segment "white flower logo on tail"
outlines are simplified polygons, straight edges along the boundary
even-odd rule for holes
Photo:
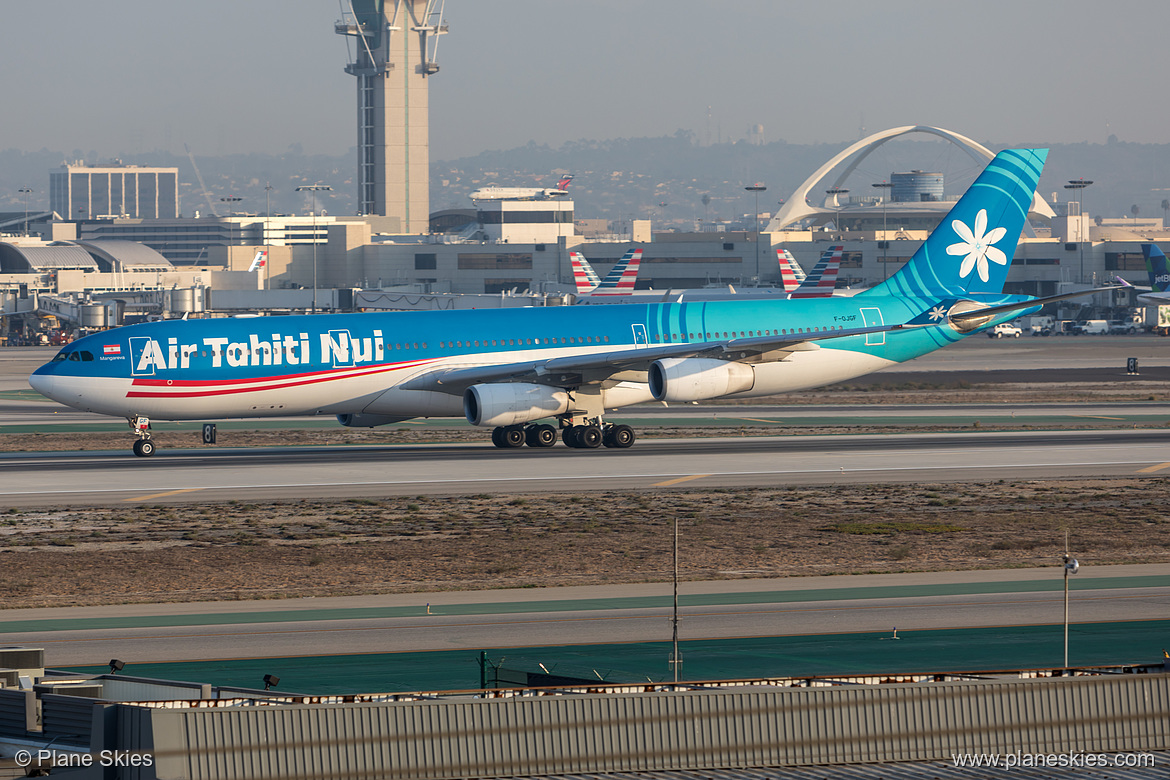
[[[947,247],[947,253],[952,256],[965,255],[959,271],[960,278],[966,278],[977,267],[981,281],[987,282],[989,278],[989,260],[1000,265],[1006,265],[1008,261],[1006,254],[992,245],[1004,237],[1006,229],[998,226],[987,233],[987,213],[985,209],[981,209],[976,216],[973,230],[959,220],[952,221],[952,227],[962,241]]]

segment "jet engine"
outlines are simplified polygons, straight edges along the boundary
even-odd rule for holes
[[[335,415],[338,423],[346,427],[372,427],[399,422],[409,419],[409,417],[354,413]]]
[[[648,374],[650,391],[655,399],[661,401],[693,401],[710,399],[730,394],[751,390],[755,382],[755,373],[752,367],[741,363],[706,358],[663,358],[651,364]]]
[[[571,400],[568,393],[563,389],[542,385],[517,383],[474,384],[465,391],[463,400],[466,419],[473,425],[487,427],[508,426],[527,422],[567,412]]]

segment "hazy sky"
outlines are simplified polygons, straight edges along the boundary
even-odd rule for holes
[[[1170,73],[1170,2],[1158,0],[625,0],[447,0],[445,12],[451,32],[439,42],[441,72],[430,82],[432,159],[446,159],[535,142],[557,146],[568,140],[669,135],[682,127],[711,140],[744,138],[752,124],[763,124],[765,139],[801,143],[854,141],[863,126],[870,132],[906,124],[936,124],[990,144],[1103,142],[1111,132],[1124,142],[1170,142],[1170,102],[1164,98]],[[332,31],[340,13],[338,0],[59,0],[53,3],[5,2],[0,38],[0,64],[6,86],[0,148],[95,151],[105,157],[164,148],[181,153],[186,142],[196,154],[281,153],[297,142],[308,152],[343,153],[355,143],[355,80],[345,73],[346,41]]]

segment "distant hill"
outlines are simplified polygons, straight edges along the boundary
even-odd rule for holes
[[[576,174],[571,188],[577,216],[615,219],[650,218],[660,225],[675,223],[681,228],[702,221],[735,219],[751,211],[755,201],[742,187],[759,181],[768,187],[758,200],[761,212],[770,212],[817,168],[849,143],[803,145],[780,142],[754,146],[744,142],[701,145],[688,130],[662,137],[572,141],[556,148],[534,144],[452,160],[431,161],[431,208],[470,207],[469,193],[480,186],[552,186],[559,171]],[[259,213],[265,210],[265,184],[271,182],[273,211],[300,214],[309,208],[310,199],[293,191],[300,184],[324,183],[334,191],[319,194],[318,205],[333,214],[354,214],[356,152],[339,155],[306,155],[295,147],[280,155],[195,156],[214,206],[226,213],[221,197],[242,197],[235,210]],[[1170,183],[1162,173],[1170,169],[1170,144],[1131,144],[1111,138],[1107,144],[1052,145],[1040,191],[1045,196],[1066,200],[1065,181],[1082,177],[1096,182],[1084,193],[1085,208],[1093,215],[1124,218],[1135,204],[1141,216],[1164,216],[1162,202],[1170,198]],[[866,159],[846,183],[853,197],[875,196],[869,184],[888,179],[890,173],[914,168],[943,171],[954,194],[964,189],[980,168],[954,146],[922,136],[911,136],[887,144]],[[66,160],[84,159],[92,164],[111,162],[90,152],[31,151],[0,150],[0,211],[20,211],[25,204],[18,188],[32,187],[31,208],[48,208],[48,174]],[[181,206],[184,215],[209,211],[186,153],[155,152],[123,158],[127,164],[173,166],[180,170]],[[995,151],[1007,145],[982,142]]]

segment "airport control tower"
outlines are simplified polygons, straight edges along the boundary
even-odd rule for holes
[[[358,213],[399,218],[402,232],[428,233],[429,205],[429,121],[428,78],[440,70],[435,60],[438,38],[448,30],[442,18],[443,0],[343,0],[343,19],[335,24],[336,33],[346,36],[351,59],[345,70],[357,78]]]

